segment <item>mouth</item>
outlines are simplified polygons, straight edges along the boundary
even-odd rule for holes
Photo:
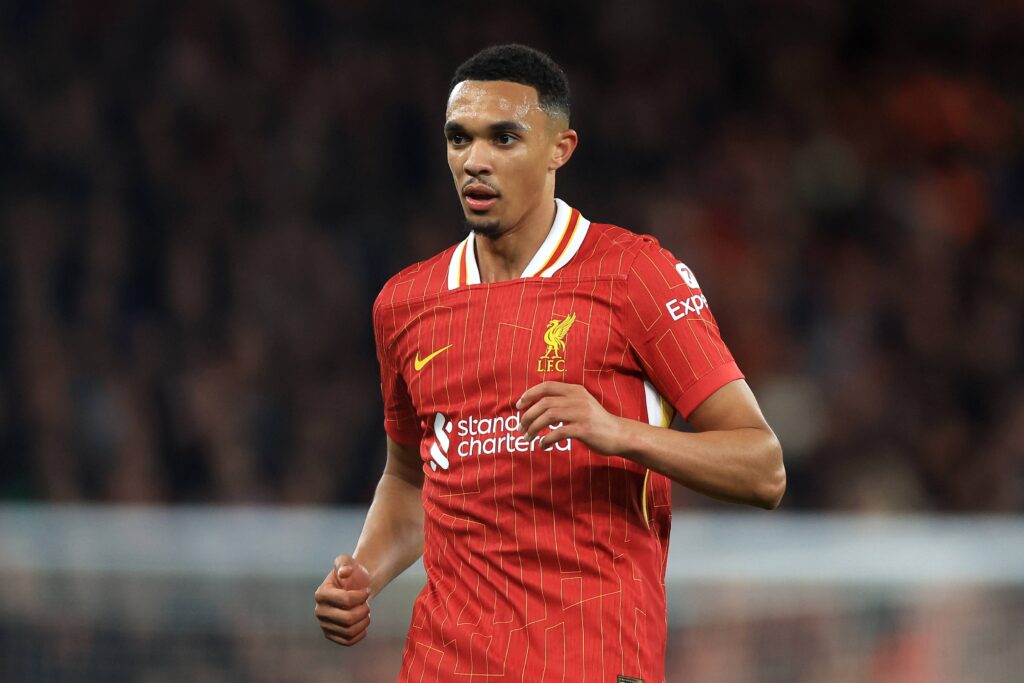
[[[474,212],[484,212],[490,209],[496,204],[499,197],[499,193],[489,186],[481,183],[471,183],[463,189],[463,194],[467,206]]]

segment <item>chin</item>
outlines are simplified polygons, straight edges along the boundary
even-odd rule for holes
[[[467,232],[472,231],[479,235],[491,238],[498,237],[501,233],[501,222],[497,219],[485,217],[470,217],[466,216],[465,225]]]

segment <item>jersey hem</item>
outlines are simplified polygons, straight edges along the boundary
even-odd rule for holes
[[[716,391],[728,383],[745,377],[735,361],[731,361],[716,368],[704,375],[684,391],[676,406],[682,416],[688,419],[691,413]]]
[[[410,437],[399,430],[394,427],[396,426],[389,425],[387,419],[384,425],[384,429],[388,437],[389,437],[394,441],[405,446],[419,446],[421,438],[418,432],[416,436]]]

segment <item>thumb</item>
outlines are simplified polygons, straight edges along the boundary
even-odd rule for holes
[[[354,562],[353,558],[348,555],[339,555],[334,560],[333,572],[332,573],[334,583],[339,587],[343,587],[344,583],[352,573]]]
[[[333,575],[335,584],[340,588],[349,590],[370,589],[370,578],[367,569],[350,555],[340,555],[335,558]]]

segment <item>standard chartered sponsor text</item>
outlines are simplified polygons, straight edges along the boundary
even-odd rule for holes
[[[456,451],[460,457],[479,455],[489,455],[502,452],[525,453],[540,449],[540,435],[529,440],[519,432],[521,414],[517,412],[510,415],[491,418],[477,418],[472,415],[457,422],[457,433],[460,438]],[[571,450],[571,439],[566,439],[541,450],[567,452]],[[551,429],[557,429],[563,423],[556,423]]]

